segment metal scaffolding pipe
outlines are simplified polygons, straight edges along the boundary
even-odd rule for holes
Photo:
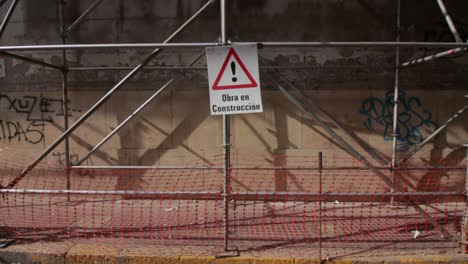
[[[426,62],[437,59],[457,54],[461,52],[464,52],[468,49],[466,48],[454,48],[456,49],[451,49],[447,51],[442,52],[432,55],[417,59],[409,61],[403,63],[400,67],[406,67],[421,63]]]
[[[69,127],[69,122],[68,99],[68,71],[66,70],[68,66],[67,57],[67,51],[62,49],[62,54],[63,70],[61,71],[62,75],[62,105],[64,116],[64,128],[66,131]],[[65,8],[66,0],[60,0],[59,7],[59,18],[60,32],[62,40],[62,44],[66,44],[67,40],[67,35],[65,29]],[[70,159],[70,150],[69,137],[67,136],[64,141],[65,159],[65,165],[66,169],[67,181],[66,186],[68,190],[71,189],[71,183],[70,172],[69,168],[71,164]],[[70,200],[70,197],[67,198]]]
[[[442,42],[336,42],[330,41],[332,42],[261,42],[257,43],[253,42],[233,42],[232,45],[243,44],[258,44],[264,47],[390,47],[403,47],[407,48],[414,47],[424,47],[428,48],[445,47],[451,48],[464,47],[468,47],[468,43]]]
[[[0,38],[1,38],[8,23],[13,13],[16,8],[17,4],[19,0],[13,0],[13,1],[10,6],[0,26]]]
[[[111,70],[120,71],[125,71],[133,69],[135,67],[127,66],[90,66],[88,67],[69,67],[68,70],[71,71],[107,71]],[[147,66],[142,69],[145,70],[163,70],[178,71],[203,70],[207,70],[207,66]],[[302,66],[289,65],[275,66],[266,65],[258,67],[262,70],[277,69],[314,69],[321,68],[320,66],[300,65]],[[328,66],[323,68],[329,68]]]
[[[115,44],[77,44],[55,45],[36,45],[14,46],[1,46],[0,51],[17,51],[40,50],[60,50],[64,49],[68,50],[87,49],[101,49],[122,48],[137,49],[146,48],[144,49],[153,48],[186,48],[199,47],[201,48],[213,46],[218,46],[218,43],[200,42],[202,43],[166,43],[130,43],[126,44],[122,43],[118,44],[114,43]]]
[[[75,130],[86,120],[102,105],[119,89],[129,80],[141,69],[155,58],[159,53],[160,49],[156,49],[149,55],[143,60],[143,62],[136,67],[129,73],[118,83],[112,88],[94,105],[84,114],[68,129],[57,139],[51,144],[31,163],[22,171],[20,175],[15,178],[8,184],[6,188],[12,188],[23,178],[41,161],[66,138]],[[209,0],[193,15],[171,35],[163,42],[166,43],[170,41],[190,24],[200,14],[213,2]]]
[[[400,48],[396,47],[395,61],[394,80],[394,100],[393,117],[392,126],[393,124],[392,137],[392,158],[391,162],[392,172],[392,178],[393,186],[391,191],[394,192],[395,190],[396,176],[395,169],[398,167],[397,154],[398,126],[398,118],[399,112],[398,114],[399,98],[399,80]],[[397,42],[401,41],[400,40],[401,12],[401,1],[399,0],[397,2]]]
[[[467,104],[454,115],[450,118],[441,126],[429,136],[422,142],[420,143],[402,159],[401,159],[400,163],[403,163],[409,159],[428,143],[431,141],[441,132],[450,124],[463,114],[466,109],[468,109],[468,104]]]
[[[446,21],[449,28],[453,35],[456,42],[462,42],[462,39],[459,34],[444,4],[442,0],[437,0],[437,2],[442,13]]]
[[[65,32],[68,33],[73,30],[81,24],[95,8],[99,6],[99,4],[104,0],[95,0],[89,7],[89,8],[84,11],[81,16],[77,19],[67,28]]]
[[[386,192],[382,193],[336,192],[324,192],[320,194],[319,192],[261,192],[232,192],[231,194],[233,199],[238,200],[244,200],[250,198],[249,200],[255,200],[259,201],[264,200],[275,200],[287,198],[288,201],[300,201],[330,197],[388,197],[395,196],[406,197],[419,196],[423,197],[434,196],[456,196],[465,197],[466,195],[462,192],[400,192],[390,193]],[[127,195],[150,196],[158,196],[162,197],[167,196],[182,198],[188,198],[196,200],[203,197],[210,197],[219,200],[223,197],[222,193],[211,191],[174,191],[170,192],[158,191],[145,191],[123,190],[57,190],[29,189],[1,189],[0,193],[5,194],[39,194],[62,195],[68,194],[75,195]]]
[[[322,152],[318,152],[318,161],[319,181],[319,192],[318,194],[320,198],[319,203],[319,263],[322,263],[322,202],[323,202],[321,198],[323,197],[322,186],[322,176],[323,160],[323,156]]]
[[[328,132],[334,138],[355,158],[363,163],[380,178],[386,183],[389,188],[391,188],[392,184],[391,180],[384,174],[378,170],[374,168],[372,164],[361,155],[344,140],[330,128],[325,124],[312,112],[305,109],[303,105],[295,98],[287,92],[285,88],[283,87],[271,77],[268,77],[279,89],[286,97],[291,102],[297,107],[305,113],[311,118],[320,126]]]
[[[319,105],[319,104],[312,100],[308,97],[299,89],[285,76],[280,72],[276,70],[275,72],[288,84],[288,86],[292,88],[298,93],[314,108],[322,115],[327,118],[330,122],[352,139],[363,149],[377,161],[383,165],[388,164],[388,162],[378,153],[374,150],[367,147],[361,139],[352,132],[348,130],[343,126],[335,119],[323,109]],[[267,61],[266,60],[260,57],[263,61]]]
[[[435,42],[335,42],[330,42],[233,42],[232,45],[253,44],[257,44],[263,47],[346,47],[386,47],[390,48],[395,47],[402,47],[409,48],[413,47],[430,48],[440,48],[444,47],[449,48],[468,48],[468,43]],[[44,50],[77,49],[99,49],[122,48],[130,48],[134,49],[149,48],[179,48],[202,47],[207,47],[218,46],[220,43],[202,42],[194,42],[192,43],[137,43],[89,44],[78,44],[56,45],[35,45],[13,46],[1,46],[0,51],[9,51]]]
[[[139,113],[150,103],[168,87],[174,80],[175,79],[171,79],[159,89],[141,105],[131,114],[122,122],[115,128],[103,139],[84,156],[83,155],[82,159],[77,162],[76,161],[76,165],[80,165],[81,164],[87,159],[104,144],[114,135],[125,125],[131,120]]]
[[[69,67],[68,70],[71,71],[105,71],[110,70],[121,71],[125,71],[135,68],[130,66],[129,67],[123,66],[119,67],[109,66],[110,67],[102,66],[93,66],[91,67]],[[142,69],[145,70],[172,70],[176,71],[189,70],[207,70],[207,66],[147,66]]]
[[[114,135],[126,124],[131,120],[139,113],[151,102],[169,86],[176,79],[171,79],[159,89],[139,107],[121,123],[115,128],[100,142],[75,164],[77,166],[81,165],[86,159],[87,159],[105,143]],[[204,51],[201,53],[192,60],[189,65],[193,65],[201,56],[205,53]]]
[[[40,60],[35,59],[19,55],[7,52],[0,52],[1,55],[23,61],[33,64],[39,65],[57,70],[63,71],[64,69],[63,67],[49,63],[44,62]]]
[[[224,166],[71,166],[71,169],[83,169],[106,170],[114,170],[112,169],[121,170],[220,170],[224,168]],[[313,167],[305,167],[275,166],[265,167],[261,166],[231,166],[229,170],[301,170],[312,171],[319,170],[319,168]],[[434,167],[428,166],[430,167],[401,167],[394,169],[397,171],[422,170],[465,170],[465,167],[461,166],[450,166]],[[367,167],[339,166],[335,167],[324,167],[320,169],[330,171],[341,170],[368,170],[370,169]],[[379,166],[373,168],[380,170],[389,170],[389,167],[383,167]]]
[[[229,226],[230,228],[229,219],[229,211],[230,191],[231,187],[230,182],[231,182],[230,175],[231,158],[230,157],[230,115],[222,115],[223,129],[223,138],[224,160],[224,166],[223,170],[224,178],[223,194],[224,204],[224,251],[228,251],[229,233]],[[226,4],[226,0],[220,0],[221,39],[222,45],[228,45],[227,34],[227,27]]]
[[[413,65],[422,63],[445,57],[463,52],[466,52],[467,48],[455,48],[449,50],[432,55],[417,59],[405,62],[400,66],[403,67],[407,67]],[[460,36],[456,28],[453,23],[452,19],[448,13],[446,8],[442,0],[437,0],[440,9],[449,27],[449,28],[453,35],[456,42],[458,43],[462,43],[463,41]]]

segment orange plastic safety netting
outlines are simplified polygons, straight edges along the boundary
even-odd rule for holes
[[[392,247],[396,250],[414,249],[433,252],[434,248],[447,251],[457,249],[461,236],[465,204],[465,157],[452,157],[428,163],[423,160],[406,162],[395,172],[382,165],[370,169],[354,159],[324,156],[321,164],[317,155],[250,155],[233,153],[229,170],[228,209],[224,205],[224,155],[215,156],[209,166],[201,161],[186,162],[176,167],[104,168],[73,169],[68,172],[45,162],[41,163],[11,189],[2,189],[0,209],[0,225],[4,236],[21,241],[61,241],[73,239],[104,241],[109,239],[131,243],[181,243],[199,245],[220,245],[225,237],[225,214],[228,210],[229,240],[230,245],[248,248],[303,246],[316,249],[320,246],[328,256],[358,251]],[[10,161],[1,163],[0,184],[7,186],[26,166],[18,160]]]

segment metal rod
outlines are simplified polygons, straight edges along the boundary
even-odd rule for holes
[[[168,87],[175,79],[171,79],[159,89],[139,107],[121,123],[115,128],[100,142],[83,157],[82,158],[82,159],[75,163],[76,167],[80,165],[87,159],[105,143],[114,135],[126,124],[142,111],[146,106],[150,103]],[[201,53],[192,60],[189,65],[191,65],[195,64],[198,60],[205,53],[204,51]]]
[[[0,54],[5,56],[8,57],[9,57],[34,64],[40,65],[42,66],[51,68],[62,71],[63,69],[63,67],[56,65],[44,62],[40,60],[35,59],[19,55],[7,52],[0,52]]]
[[[466,109],[468,109],[468,105],[466,105],[461,109],[454,115],[450,118],[441,126],[429,136],[422,142],[418,144],[415,148],[406,155],[400,162],[401,163],[405,162],[415,154],[429,142],[431,141],[442,131],[450,124],[463,114]]]
[[[457,54],[458,53],[462,52],[466,52],[467,48],[454,48],[456,49],[451,49],[447,51],[442,52],[429,56],[428,56],[418,59],[406,62],[402,64],[402,67],[405,67],[429,61],[448,56]],[[460,36],[442,0],[437,0],[439,6],[444,17],[445,18],[450,30],[452,33],[456,42],[462,43],[463,41]]]
[[[107,170],[119,169],[126,170],[148,170],[152,169],[161,170],[219,170],[224,168],[224,166],[196,166],[192,167],[188,166],[73,166],[70,168],[75,169],[86,169]]]
[[[318,103],[308,97],[299,89],[285,76],[279,71],[274,72],[283,79],[288,85],[288,86],[292,88],[304,98],[307,102],[311,106],[322,115],[328,119],[331,123],[341,130],[348,136],[353,139],[356,143],[377,161],[382,165],[389,164],[378,152],[373,149],[371,149],[367,146],[365,144],[358,136],[351,131],[348,130],[343,126],[335,119],[323,109],[322,109]],[[266,62],[266,60],[260,57],[262,61]]]
[[[394,100],[393,119],[392,149],[392,158],[391,162],[392,174],[392,187],[391,192],[394,192],[395,190],[396,175],[395,170],[398,166],[397,155],[398,128],[398,118],[399,112],[398,114],[399,98],[399,80],[400,48],[396,47],[395,61],[394,80]],[[401,41],[400,40],[400,27],[401,23],[400,19],[401,11],[401,4],[400,0],[398,0],[397,3],[397,42]]]
[[[222,45],[226,45],[228,44],[227,35],[227,28],[226,9],[226,1],[228,0],[220,0],[220,8],[221,32],[221,39]]]
[[[233,42],[232,45],[251,44],[258,44],[264,47],[345,47],[404,47],[408,48],[412,47],[431,48],[443,47],[450,48],[468,48],[468,43],[436,42]],[[130,48],[134,49],[147,48],[178,48],[201,47],[207,47],[218,46],[220,43],[202,42],[195,42],[193,43],[128,43],[94,44],[78,44],[56,45],[35,45],[13,46],[1,46],[0,51],[29,50],[44,50],[77,49],[99,49],[122,48]]]
[[[462,248],[462,253],[467,254],[468,252],[468,248],[467,244],[468,240],[467,236],[468,234],[468,205],[467,207],[468,201],[468,196],[465,196],[465,205],[462,222],[461,224],[462,228],[461,233],[461,242],[460,244]],[[465,165],[466,163],[465,180],[465,194],[467,194],[468,190],[468,144],[467,144],[462,145],[466,148]]]
[[[68,50],[85,49],[99,49],[122,48],[136,49],[145,48],[145,49],[152,48],[189,48],[218,46],[218,43],[200,42],[202,43],[131,43],[125,44],[123,43],[119,44],[115,43],[107,44],[78,44],[56,45],[36,45],[14,46],[1,46],[0,51],[10,51],[45,50],[59,50],[64,49]]]
[[[103,139],[84,156],[83,155],[82,159],[75,163],[78,167],[79,166],[104,144],[114,135],[125,125],[131,120],[139,113],[149,104],[168,87],[174,80],[175,79],[172,79],[169,81],[160,88],[150,97],[131,114],[122,122],[115,128]]]
[[[84,11],[81,16],[77,19],[66,29],[66,33],[68,33],[73,30],[82,23],[95,8],[99,6],[99,4],[104,0],[96,0],[91,4],[89,8]]]
[[[228,251],[229,243],[229,229],[230,225],[229,220],[229,212],[230,190],[230,139],[230,115],[222,115],[223,127],[223,138],[224,160],[224,167],[223,171],[224,175],[224,185],[223,189],[224,203],[224,224],[225,228],[224,233],[224,251]],[[226,4],[226,0],[220,0],[221,39],[222,45],[228,45],[227,36]]]
[[[157,166],[71,166],[72,169],[92,169],[103,170],[118,169],[141,170],[147,170],[151,169],[160,170],[219,170],[224,168],[224,166]],[[269,166],[271,167],[255,166],[231,166],[229,170],[298,170],[319,170],[319,168],[309,167]],[[465,166],[444,166],[442,167],[400,167],[396,168],[397,171],[418,170],[465,170]],[[369,170],[369,167],[356,167],[340,166],[338,167],[323,167],[322,170],[326,170],[330,171],[337,170]],[[375,169],[384,170],[388,170],[390,167],[374,167]]]
[[[124,71],[135,68],[130,66],[128,67],[120,67],[108,66],[110,67],[102,66],[92,66],[90,67],[70,67],[69,70],[72,71],[96,71],[111,70]],[[145,69],[143,70],[173,70],[177,71],[184,70],[205,70],[208,68],[205,66],[190,66],[192,67],[186,66],[147,66],[143,68]]]
[[[43,159],[58,145],[75,130],[86,120],[102,105],[119,89],[129,80],[142,68],[154,59],[159,53],[160,49],[156,49],[142,61],[143,62],[136,67],[129,73],[118,83],[111,89],[94,105],[84,114],[68,129],[57,139],[51,144],[30,164],[22,171],[20,175],[13,179],[7,186],[7,188],[12,188],[24,177]],[[183,30],[203,11],[213,2],[210,0],[204,5],[191,17],[182,25],[170,36],[166,39],[164,43],[168,42],[171,40]]]
[[[322,115],[331,121],[335,126],[343,131],[347,135],[351,138],[368,153],[376,160],[383,165],[388,163],[385,158],[381,156],[378,152],[373,149],[368,147],[361,139],[352,132],[343,127],[340,123],[324,110],[319,106],[319,104],[312,100],[308,97],[299,89],[285,76],[279,71],[275,71],[288,85],[290,87],[294,89],[298,93],[314,108]],[[259,57],[265,64],[268,61],[260,56]]]
[[[318,160],[319,176],[319,263],[322,263],[322,177],[323,159],[322,152],[319,152]]]
[[[462,42],[462,40],[451,18],[447,11],[447,10],[442,0],[437,0],[437,2],[444,17],[447,23],[449,28],[453,35],[456,42]]]
[[[10,6],[0,26],[0,38],[1,38],[8,23],[13,13],[16,8],[17,4],[19,0],[13,0],[13,1]]]
[[[384,174],[378,170],[374,168],[372,164],[364,157],[360,154],[334,131],[324,123],[323,123],[321,119],[316,116],[316,114],[306,109],[299,101],[286,91],[284,87],[271,77],[267,76],[278,88],[286,97],[291,102],[295,105],[311,118],[320,126],[324,129],[334,138],[340,143],[342,147],[346,149],[350,154],[365,165],[387,184],[387,186],[391,189],[392,183],[388,177]]]
[[[261,42],[257,43],[253,42],[233,42],[232,45],[243,44],[258,44],[264,47],[390,47],[428,47],[447,47],[451,48],[462,47],[468,47],[468,43],[442,42],[337,42],[332,41],[328,42]]]
[[[68,70],[71,71],[107,71],[111,70],[120,71],[126,71],[135,68],[131,66],[123,66],[119,67],[111,66],[89,66],[87,67],[69,67]],[[145,70],[169,70],[173,71],[194,70],[207,70],[207,66],[147,66],[142,69]],[[273,66],[265,65],[258,67],[262,70],[269,69],[310,69],[325,68],[329,69],[340,68],[342,67],[325,67],[306,65],[297,66],[291,65]]]
[[[283,198],[290,198],[299,201],[308,200],[312,199],[316,200],[319,195],[322,197],[383,197],[398,196],[402,197],[415,196],[427,197],[438,196],[456,196],[465,197],[464,192],[396,192],[392,194],[387,192],[377,193],[335,192],[325,192],[321,194],[317,192],[232,192],[231,195],[236,199],[243,200],[250,197],[255,198],[258,200]],[[156,191],[114,190],[110,191],[104,190],[57,190],[29,189],[0,189],[0,193],[33,194],[61,194],[84,195],[137,195],[146,196],[144,195],[177,196],[181,197],[188,196],[194,197],[211,196],[219,201],[223,195],[219,192],[209,191],[176,191],[172,192]]]
[[[66,131],[69,127],[68,99],[68,71],[66,70],[68,66],[67,57],[67,51],[63,48],[62,53],[63,70],[61,71],[62,75],[62,105],[64,116],[64,128]],[[67,178],[66,186],[67,190],[71,190],[71,185],[70,168],[71,164],[70,159],[70,150],[69,137],[67,136],[64,141],[65,157],[65,162]],[[65,0],[60,0],[59,7],[59,18],[60,32],[62,40],[62,44],[66,45],[67,39],[67,35],[65,29],[65,25],[64,21],[65,17]],[[70,201],[70,196],[68,196],[68,201]]]
[[[456,49],[451,49],[447,51],[442,52],[432,55],[417,59],[405,62],[406,63],[401,64],[401,67],[406,67],[421,63],[426,62],[448,56],[457,54],[461,52],[463,52],[467,50],[467,48],[454,48]]]

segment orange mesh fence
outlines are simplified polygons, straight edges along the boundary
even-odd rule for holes
[[[464,157],[456,157],[430,162],[408,162],[394,172],[387,168],[375,166],[395,185],[389,186],[378,176],[359,162],[349,158],[324,157],[321,172],[317,155],[302,156],[284,155],[248,155],[235,153],[232,157],[229,194],[229,243],[234,246],[249,248],[303,246],[317,249],[319,241],[327,256],[364,250],[376,250],[380,247],[433,251],[434,247],[444,250],[457,248],[461,233],[461,225],[465,208],[465,180]],[[225,179],[223,171],[224,157],[220,154],[209,167],[201,161],[188,162],[177,167],[148,168],[74,169],[67,172],[43,161],[12,189],[2,189],[0,209],[0,225],[5,236],[21,241],[61,241],[73,239],[114,240],[130,243],[179,243],[199,245],[222,245],[225,230],[224,219],[223,187]],[[21,172],[25,164],[7,159],[1,166],[0,185],[5,186]]]

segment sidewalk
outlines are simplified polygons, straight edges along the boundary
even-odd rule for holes
[[[288,247],[276,247],[257,249],[240,249],[240,257],[234,257],[214,258],[221,250],[221,244],[217,246],[169,245],[153,245],[122,243],[96,243],[68,242],[45,242],[17,245],[12,245],[4,249],[0,249],[0,263],[112,263],[120,263],[124,264],[131,263],[137,264],[141,263],[168,264],[206,264],[210,263],[227,264],[260,264],[264,263],[283,264],[305,264],[318,263],[318,259],[314,248],[300,246]],[[355,254],[330,258],[323,263],[444,263],[468,263],[468,256],[453,252],[447,252],[443,254],[430,255],[416,254],[409,255],[402,251],[397,255],[392,255],[396,251],[388,250],[372,251],[372,256],[366,256],[365,250]]]

